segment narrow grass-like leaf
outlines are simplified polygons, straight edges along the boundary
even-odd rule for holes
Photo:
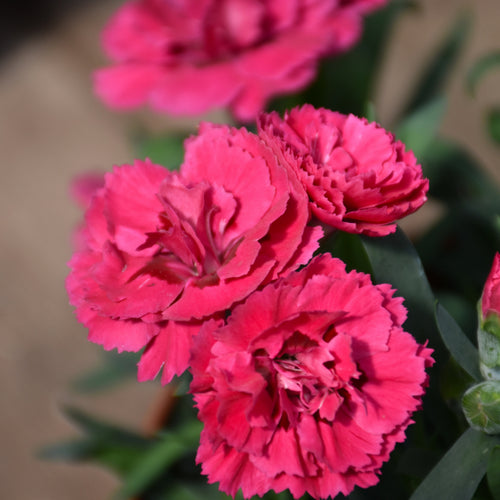
[[[394,234],[381,238],[362,237],[362,241],[373,270],[372,275],[376,283],[389,283],[397,290],[396,294],[404,298],[404,304],[408,311],[408,316],[404,326],[405,330],[411,333],[419,343],[423,344],[428,342],[430,347],[434,350],[433,357],[437,362],[430,374],[430,382],[424,401],[425,415],[437,435],[448,445],[452,443],[456,435],[456,422],[451,411],[444,402],[439,391],[439,380],[438,376],[442,362],[446,360],[448,355],[436,324],[434,311],[435,307],[435,300],[418,255],[414,247],[399,228]]]
[[[116,494],[116,499],[127,499],[142,492],[152,485],[155,480],[168,471],[168,468],[188,452],[193,450],[197,447],[202,426],[199,421],[195,420],[187,423],[181,428],[174,433],[166,433],[162,436],[160,441],[145,454],[142,459],[132,471],[128,474],[122,487]]]
[[[78,439],[46,446],[40,450],[39,455],[42,459],[76,462],[94,462],[109,468],[119,475],[124,476],[141,460],[142,456],[153,445],[151,440],[129,431],[101,421],[75,408],[70,407],[63,410],[69,419],[84,431],[85,435]]]
[[[446,110],[446,100],[442,97],[438,97],[429,102],[409,115],[401,122],[396,131],[396,136],[405,144],[407,148],[413,151],[419,161],[425,156],[437,135],[440,126]]]
[[[489,455],[492,450],[500,440],[469,428],[455,443],[427,476],[412,495],[410,500],[448,499],[459,500],[471,500],[481,480],[487,471]]]
[[[371,274],[372,270],[371,265],[361,239],[358,235],[348,233],[340,231],[337,231],[321,242],[320,252],[330,252],[333,257],[341,259],[346,265],[346,271],[354,270]]]
[[[462,368],[470,374],[476,381],[480,381],[482,378],[479,368],[479,364],[478,351],[445,308],[437,303],[436,312],[436,319],[441,336],[446,346],[452,355]]]
[[[377,122],[377,115],[374,103],[372,101],[368,101],[365,106],[364,117],[370,122]]]
[[[84,461],[92,457],[96,445],[91,440],[83,439],[74,439],[74,440],[48,445],[39,450],[37,454],[38,458],[45,460],[72,462]]]
[[[494,108],[489,110],[487,116],[487,126],[490,137],[498,144],[500,144],[500,108]]]
[[[404,303],[408,310],[408,318],[405,324],[405,329],[412,333],[421,344],[428,340],[434,349],[442,349],[443,344],[437,329],[434,316],[435,299],[416,250],[400,228],[396,232],[383,238],[374,238],[363,236],[361,238],[373,270],[373,275],[377,283],[389,283],[397,289],[397,294],[404,297]]]
[[[122,428],[118,427],[113,424],[102,421],[76,408],[72,407],[67,407],[63,409],[64,414],[73,422],[84,431],[86,435],[94,437],[119,440],[126,442],[139,444],[148,442],[148,440],[137,434]]]
[[[492,495],[495,500],[500,500],[500,446],[496,446],[492,451],[488,462],[487,475],[487,480],[490,491]]]
[[[468,90],[471,94],[475,93],[477,86],[480,80],[490,71],[496,67],[500,66],[500,51],[495,51],[485,55],[476,61],[474,65],[467,74],[466,81],[466,86]]]
[[[445,38],[441,46],[433,51],[435,55],[431,60],[420,79],[412,96],[409,100],[404,116],[420,108],[441,94],[448,78],[457,60],[461,53],[470,30],[471,22],[471,14],[467,12],[460,15]]]

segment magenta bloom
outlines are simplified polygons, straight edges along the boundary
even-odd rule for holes
[[[406,310],[389,285],[373,285],[368,275],[355,272],[346,273],[344,263],[325,254],[313,259],[308,266],[254,293],[242,304],[235,307],[225,326],[205,324],[196,340],[192,362],[193,380],[191,389],[198,407],[200,420],[205,424],[197,457],[210,483],[219,482],[221,490],[234,496],[240,487],[245,498],[263,494],[272,489],[279,492],[288,488],[296,499],[306,492],[316,498],[334,497],[339,493],[348,494],[355,486],[368,487],[378,482],[377,475],[396,443],[405,440],[405,428],[412,422],[411,415],[419,406],[427,381],[426,368],[432,364],[431,350],[418,344],[401,326],[406,317]]]
[[[78,319],[89,329],[89,339],[111,349],[136,351],[148,344],[139,366],[139,378],[143,380],[154,377],[165,363],[163,382],[168,382],[174,374],[182,373],[188,366],[191,339],[205,319],[219,315],[266,282],[287,274],[310,259],[322,234],[319,228],[306,227],[309,217],[307,197],[300,183],[276,162],[274,155],[256,136],[243,129],[239,130],[204,124],[198,136],[187,141],[185,161],[178,174],[146,161],[117,167],[105,176],[105,185],[95,193],[86,214],[82,238],[85,244],[70,260],[71,271],[67,283],[71,303],[76,306]]]
[[[394,232],[396,228],[395,221],[416,211],[427,200],[428,180],[423,177],[422,170],[411,151],[405,151],[404,144],[394,139],[393,135],[375,123],[369,123],[366,119],[305,105],[285,114],[282,120],[276,112],[261,115],[259,122],[259,134],[296,172],[306,189],[310,198],[312,212],[323,223],[347,232],[375,236],[383,236]]]
[[[481,300],[481,307],[483,318],[485,318],[492,313],[500,316],[500,253],[497,252],[494,258],[493,264],[485,284]]]
[[[112,18],[103,34],[103,46],[115,65],[98,71],[95,76],[95,90],[104,102],[113,108],[129,109],[148,104],[155,110],[175,114],[197,114],[216,108],[229,106],[237,118],[244,121],[253,121],[271,97],[303,88],[314,78],[319,58],[347,50],[357,41],[361,33],[363,15],[386,4],[388,0],[263,0],[181,0],[176,2],[155,0],[137,0],[127,2]]]

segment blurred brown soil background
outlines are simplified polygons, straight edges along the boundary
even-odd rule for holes
[[[90,72],[106,61],[99,48],[99,32],[120,1],[84,2],[80,0],[76,11],[68,10],[45,30],[49,23],[36,23],[41,1],[25,32],[10,21],[11,35],[0,39],[0,281],[0,498],[15,500],[96,500],[109,498],[117,485],[116,479],[101,468],[88,465],[70,465],[42,462],[35,458],[36,451],[45,444],[76,436],[76,431],[61,415],[59,407],[69,403],[130,428],[141,427],[159,389],[159,383],[127,383],[112,391],[89,396],[76,395],[69,390],[69,383],[100,362],[101,348],[87,342],[85,330],[77,324],[63,287],[71,252],[70,235],[81,214],[68,198],[68,185],[74,176],[87,170],[105,170],[134,159],[129,139],[131,130],[139,126],[159,131],[167,127],[193,125],[197,120],[170,121],[147,112],[118,114],[108,111],[91,95]],[[425,62],[463,9],[468,9],[473,17],[473,26],[466,49],[454,71],[447,90],[449,106],[441,131],[444,136],[458,140],[480,159],[496,180],[500,182],[500,149],[489,140],[484,131],[484,112],[491,105],[500,105],[500,71],[493,72],[481,82],[477,97],[471,98],[464,90],[464,75],[476,59],[487,51],[500,48],[500,2],[496,0],[419,0],[420,8],[403,16],[396,27],[385,61],[375,103],[381,124],[390,124]],[[420,213],[409,218],[403,226],[417,235],[439,209],[429,203]],[[36,34],[26,37],[30,26],[37,30]]]

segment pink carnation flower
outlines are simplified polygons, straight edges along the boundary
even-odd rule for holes
[[[365,119],[320,108],[316,109],[309,105],[304,105],[285,114],[282,120],[276,112],[261,115],[259,122],[259,134],[275,151],[278,155],[294,169],[308,192],[313,214],[323,223],[347,232],[375,236],[383,236],[396,231],[395,221],[416,211],[427,200],[428,180],[423,177],[422,170],[411,151],[405,151],[404,144],[394,139],[393,135],[375,123],[370,123]]]
[[[287,274],[310,259],[322,234],[319,228],[306,227],[309,217],[307,198],[300,183],[276,162],[274,155],[256,136],[246,131],[204,124],[198,136],[187,141],[185,161],[178,174],[145,160],[116,168],[105,176],[105,185],[94,194],[86,213],[82,239],[86,243],[71,259],[67,288],[79,320],[89,329],[89,339],[111,349],[136,351],[148,344],[139,366],[139,380],[154,378],[165,363],[162,382],[167,383],[174,374],[181,374],[188,366],[191,339],[205,319],[219,315],[266,282]]]
[[[484,318],[491,314],[496,314],[500,317],[500,253],[497,252],[494,258],[493,264],[485,284],[481,300],[481,310]]]
[[[296,91],[302,88],[314,78],[319,57],[345,51],[357,41],[361,33],[362,15],[385,4],[388,0],[264,0],[181,0],[176,2],[156,0],[136,0],[127,2],[112,18],[103,34],[103,46],[115,65],[98,71],[95,75],[95,88],[98,95],[112,108],[129,109],[148,104],[155,110],[176,114],[198,114],[214,108],[229,106],[237,118],[244,121],[253,120],[272,96]]]
[[[400,298],[394,298],[390,285],[373,285],[368,275],[355,272],[346,273],[344,263],[325,254],[312,260],[308,266],[254,293],[242,304],[235,307],[225,326],[205,323],[195,343],[192,366],[193,378],[191,389],[198,407],[200,420],[205,424],[197,457],[210,483],[220,482],[220,490],[234,496],[240,487],[245,498],[263,494],[272,489],[277,492],[288,489],[296,499],[306,492],[316,498],[334,497],[340,492],[346,495],[356,486],[369,487],[378,481],[377,475],[396,443],[405,440],[405,428],[412,422],[411,415],[420,406],[427,380],[425,369],[433,363],[430,349],[416,343],[415,339],[401,328],[407,314]]]

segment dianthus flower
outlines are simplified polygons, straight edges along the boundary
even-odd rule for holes
[[[296,172],[306,189],[310,198],[312,213],[323,223],[346,232],[376,236],[383,236],[394,232],[396,228],[395,221],[416,211],[427,200],[428,180],[423,177],[422,170],[413,153],[405,150],[404,144],[394,139],[393,135],[378,125],[352,115],[346,115],[321,108],[317,110],[309,104],[287,112],[282,120],[276,112],[261,115],[259,122],[259,134]]]
[[[214,108],[229,106],[237,118],[244,121],[253,120],[272,96],[296,91],[302,88],[314,78],[319,57],[345,51],[357,41],[361,33],[363,15],[384,5],[387,0],[295,0],[181,0],[176,2],[161,0],[136,0],[125,3],[111,19],[103,34],[104,49],[116,65],[98,71],[95,76],[95,88],[98,95],[112,108],[131,109],[148,103],[154,110],[176,114],[198,114]]]
[[[220,315],[266,282],[287,274],[310,259],[322,234],[319,228],[306,227],[309,217],[306,194],[297,179],[276,162],[276,158],[257,136],[246,131],[206,124],[200,128],[199,135],[187,141],[185,160],[178,174],[145,160],[118,167],[106,175],[104,186],[95,192],[85,216],[85,224],[80,238],[85,244],[71,258],[67,288],[78,318],[89,330],[89,339],[109,349],[137,351],[148,344],[139,365],[139,380],[153,378],[165,364],[162,382],[167,383],[174,374],[180,374],[187,368],[191,338],[207,318]]]
[[[407,314],[400,298],[394,298],[390,285],[373,285],[368,275],[354,271],[347,273],[342,262],[326,254],[313,259],[306,267],[255,292],[243,303],[235,307],[225,326],[206,323],[195,341],[192,362],[193,379],[191,389],[204,426],[197,458],[210,483],[219,482],[221,490],[234,496],[240,487],[245,498],[272,490],[279,492],[288,488],[296,499],[306,492],[316,498],[334,497],[340,492],[346,495],[356,486],[369,487],[378,481],[377,475],[396,443],[405,440],[405,428],[412,422],[411,415],[420,406],[427,380],[425,368],[432,365],[431,350],[417,343],[413,337],[401,328]]]

